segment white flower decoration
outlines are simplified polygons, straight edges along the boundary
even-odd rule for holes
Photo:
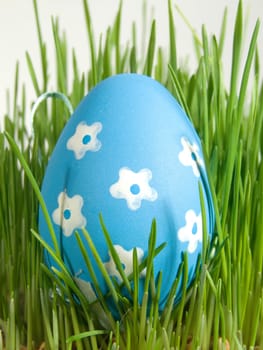
[[[119,199],[125,199],[130,210],[136,210],[140,208],[142,200],[154,201],[158,198],[158,194],[156,190],[149,186],[149,182],[152,177],[152,172],[148,169],[141,169],[138,173],[134,172],[126,167],[122,167],[119,172],[119,180],[110,187],[110,192],[113,197]]]
[[[88,151],[97,152],[101,147],[101,142],[97,139],[97,135],[102,129],[102,125],[100,122],[96,122],[89,126],[85,122],[81,122],[77,127],[75,132],[73,136],[68,140],[67,145],[67,149],[73,151],[77,160],[79,160],[84,157],[85,153]]]
[[[178,230],[178,239],[183,242],[189,242],[188,245],[187,249],[189,253],[194,253],[197,248],[198,244],[198,242],[202,243],[202,221],[201,212],[198,216],[193,210],[188,210],[185,215],[186,223],[186,225]]]
[[[86,218],[82,215],[81,210],[84,203],[83,198],[79,195],[75,195],[72,197],[67,196],[66,191],[59,193],[58,200],[58,208],[53,211],[52,216],[53,219],[56,224],[62,227],[63,232],[66,237],[70,236],[75,229],[85,227],[86,223]]]
[[[115,250],[118,255],[123,266],[124,271],[126,276],[128,276],[132,274],[133,270],[133,249],[129,250],[125,250],[122,246],[118,245],[114,245]],[[121,276],[117,269],[114,261],[111,254],[109,253],[110,258],[109,262],[104,263],[106,269],[110,276],[114,276],[115,277],[121,282],[122,280]],[[140,248],[136,247],[136,248],[138,260],[139,265],[142,261],[144,254],[143,250]],[[145,269],[141,272],[141,276],[145,276]]]
[[[183,150],[179,153],[178,157],[181,163],[185,166],[191,166],[193,170],[195,176],[198,177],[200,176],[200,172],[198,167],[199,165],[199,167],[204,165],[204,163],[199,154],[199,149],[198,145],[194,144],[190,144],[183,136],[181,139],[181,143],[183,147]]]
[[[91,283],[77,277],[75,277],[73,278],[77,285],[84,295],[88,301],[92,303],[93,302],[98,299],[97,298],[97,297],[91,284]]]

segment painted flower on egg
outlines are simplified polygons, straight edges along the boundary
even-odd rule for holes
[[[76,195],[72,197],[69,197],[66,192],[61,192],[58,196],[58,207],[52,214],[52,216],[54,223],[62,227],[63,232],[66,237],[72,235],[73,231],[77,229],[77,228],[81,228],[85,227],[86,223],[86,218],[82,215],[81,211],[83,204],[83,199],[80,195]]]
[[[158,195],[156,190],[149,186],[149,182],[152,177],[152,172],[148,169],[143,169],[136,173],[125,167],[120,169],[119,174],[119,179],[117,183],[113,184],[110,188],[110,192],[113,197],[119,199],[125,199],[130,210],[136,210],[140,208],[142,200],[154,201],[157,199]]]
[[[198,243],[202,243],[202,220],[201,213],[197,215],[196,214],[193,210],[188,210],[185,215],[186,225],[178,230],[178,237],[180,241],[184,242],[188,242],[188,244],[187,249],[189,253],[194,253],[197,248],[198,244]]]
[[[67,149],[73,151],[77,160],[78,159],[79,160],[84,157],[86,152],[89,151],[96,152],[99,150],[101,146],[101,142],[97,139],[97,135],[102,129],[102,124],[98,122],[95,123],[89,126],[85,122],[81,122],[77,127],[75,132],[73,136],[68,140],[67,145]]]

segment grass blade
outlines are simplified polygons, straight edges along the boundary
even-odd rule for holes
[[[98,75],[96,57],[96,52],[94,38],[92,27],[91,17],[89,8],[87,0],[83,0],[84,11],[88,37],[91,57],[91,70],[92,74],[91,75],[92,78],[90,84],[90,88],[94,86],[98,83]]]
[[[144,66],[143,73],[149,76],[151,76],[152,71],[153,67],[154,58],[155,54],[156,34],[156,23],[155,19],[152,23],[150,37],[149,41],[148,46],[145,63]]]

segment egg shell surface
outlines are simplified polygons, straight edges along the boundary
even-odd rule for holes
[[[78,106],[61,133],[49,162],[42,185],[42,193],[52,220],[62,256],[71,273],[92,289],[92,281],[74,234],[75,230],[83,237],[82,227],[87,229],[109,275],[121,282],[121,278],[111,257],[103,234],[99,219],[100,212],[127,275],[132,272],[132,250],[136,248],[139,261],[147,257],[148,240],[152,222],[155,217],[157,224],[157,246],[166,241],[166,246],[154,260],[154,270],[155,276],[162,270],[162,286],[159,306],[162,310],[182,260],[182,253],[188,252],[188,278],[190,283],[194,276],[197,260],[202,248],[203,232],[199,190],[198,183],[200,183],[204,196],[207,221],[207,232],[212,235],[214,219],[213,207],[199,137],[185,113],[170,92],[159,83],[151,78],[136,74],[120,74],[106,79],[93,88]],[[39,214],[39,227],[40,233],[46,242],[53,247],[53,243],[41,208]],[[87,253],[90,257],[102,292],[107,293],[108,289],[87,245],[83,238]],[[57,265],[47,253],[46,260],[49,266]],[[143,290],[144,273],[142,273],[140,283]]]

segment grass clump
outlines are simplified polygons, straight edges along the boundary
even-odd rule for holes
[[[119,309],[121,316],[119,321],[114,320],[104,298],[98,289],[99,302],[89,303],[64,265],[58,252],[49,250],[57,260],[61,270],[50,271],[44,266],[42,249],[45,244],[38,235],[37,216],[39,202],[43,205],[39,190],[48,160],[62,129],[70,116],[67,105],[58,99],[43,101],[35,114],[32,135],[26,126],[27,106],[26,86],[20,84],[18,63],[16,67],[12,107],[8,106],[0,138],[0,349],[21,349],[22,344],[28,349],[108,349],[263,349],[263,284],[262,275],[263,253],[263,165],[261,161],[263,149],[263,88],[257,44],[259,21],[255,25],[243,70],[240,66],[243,34],[243,17],[242,0],[238,5],[234,31],[230,88],[225,86],[221,60],[226,30],[226,11],[222,23],[220,37],[208,36],[204,26],[201,39],[194,36],[199,63],[191,76],[185,68],[179,66],[176,48],[173,2],[168,0],[168,20],[170,40],[168,54],[156,42],[157,23],[153,20],[145,54],[138,55],[138,34],[135,24],[132,28],[131,40],[124,46],[120,44],[121,20],[121,5],[112,26],[101,39],[97,48],[94,38],[88,2],[83,0],[91,60],[89,69],[83,73],[79,71],[76,52],[72,49],[70,57],[65,35],[61,33],[57,18],[52,21],[57,72],[55,89],[67,96],[74,109],[87,92],[100,81],[110,75],[123,72],[138,72],[152,76],[166,86],[179,101],[191,119],[201,137],[210,179],[216,214],[216,241],[211,254],[204,246],[203,263],[190,290],[186,290],[185,280],[181,301],[173,308],[173,302],[180,276],[186,276],[187,257],[183,262],[163,312],[158,312],[158,298],[161,282],[161,273],[155,286],[152,282],[152,261],[162,247],[155,247],[156,228],[154,221],[149,239],[149,258],[139,266],[135,249],[133,253],[133,275],[123,281],[128,290],[133,282],[132,302],[120,294],[118,287],[109,280],[111,295]],[[41,61],[41,78],[37,73],[29,52],[25,54],[36,97],[48,91],[50,86],[47,47],[41,32],[37,1],[33,0]],[[146,265],[149,272],[142,305],[138,305],[138,280],[140,272]],[[118,267],[118,262],[110,237],[101,221],[105,237]],[[100,259],[88,233],[83,233],[99,265]],[[89,258],[85,253],[80,236],[76,235],[81,252],[90,266]],[[149,291],[152,297],[151,306],[147,315]],[[68,81],[69,71],[73,72],[73,81]],[[96,316],[99,312],[103,313],[100,323]],[[249,80],[252,86],[249,91]]]

